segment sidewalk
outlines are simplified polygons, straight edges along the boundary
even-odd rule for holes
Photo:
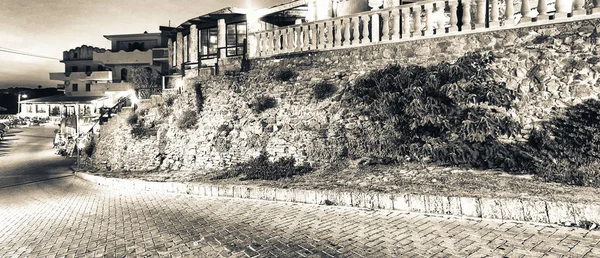
[[[352,207],[450,215],[465,217],[546,223],[595,229],[600,221],[600,189],[585,187],[578,187],[542,182],[529,176],[514,176],[499,172],[495,172],[433,167],[420,168],[410,167],[376,167],[368,167],[368,174],[362,169],[348,169],[335,173],[319,171],[302,176],[274,181],[259,180],[241,181],[237,179],[213,180],[209,177],[190,172],[102,173],[76,173],[76,176],[101,185],[118,188],[132,188],[141,190],[170,192],[203,196],[240,198]]]

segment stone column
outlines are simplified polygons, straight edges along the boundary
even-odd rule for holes
[[[197,25],[193,24],[192,24],[189,29],[190,30],[189,39],[189,46],[188,44],[189,52],[189,58],[190,62],[198,62],[199,60],[198,56],[199,54],[198,48],[199,46],[198,32]]]
[[[505,24],[503,25],[513,25],[515,24],[514,19],[514,1],[512,0],[506,0],[505,19]]]
[[[572,6],[572,0],[556,0],[555,7],[556,7],[556,11],[555,16],[554,14],[555,19],[560,19],[567,18],[567,14],[571,12]]]
[[[489,25],[490,29],[492,27],[498,27],[499,25],[499,7],[498,0],[490,0],[491,2],[491,8]]]
[[[168,50],[168,69],[171,69],[174,65],[174,54],[176,50],[175,48],[174,50],[174,46],[172,38],[169,37],[167,42]]]
[[[433,23],[433,3],[428,3],[424,5],[426,15],[425,20],[426,18],[426,26],[424,34],[425,36],[429,36],[433,35]]]
[[[537,21],[548,20],[549,18],[549,16],[547,14],[547,1],[545,0],[538,0],[537,10],[538,12]]]
[[[573,3],[573,16],[586,15],[585,2],[584,0],[574,0]]]
[[[375,13],[371,15],[371,37],[372,35],[371,41],[374,42],[379,42],[380,40],[380,18],[379,14]],[[369,0],[368,4],[372,11],[375,11],[380,9],[379,7],[383,5],[383,0]]]
[[[472,29],[471,22],[471,12],[470,7],[471,3],[470,0],[464,0],[463,2],[462,0],[463,8],[463,15],[462,20],[463,24],[461,30],[462,31],[470,30]]]
[[[486,0],[477,0],[476,4],[477,4],[476,18],[475,23],[475,27],[476,29],[485,28],[485,18],[487,10]]]
[[[522,0],[521,8],[521,12],[522,16],[520,22],[521,23],[526,23],[531,22],[531,10],[529,0]]]
[[[179,67],[180,68],[184,61],[183,60],[183,50],[184,52],[183,43],[183,36],[181,31],[178,31],[176,35],[176,62],[175,66]]]
[[[226,58],[226,48],[225,50],[226,44],[226,26],[225,19],[218,19],[217,22],[217,28],[218,32],[217,41],[217,48],[221,48],[219,51],[220,58]]]
[[[457,27],[458,21],[458,14],[457,16],[458,3],[456,0],[452,0],[448,2],[450,9],[450,26],[448,32],[457,32],[458,30],[458,25]]]

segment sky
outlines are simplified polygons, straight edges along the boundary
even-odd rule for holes
[[[58,61],[62,58],[62,52],[82,45],[110,48],[110,41],[104,38],[103,35],[128,34],[147,32],[159,32],[159,26],[176,26],[191,18],[229,6],[252,9],[268,7],[292,0],[128,0],[0,0],[0,50],[15,50],[48,58],[32,57],[0,51],[0,88],[17,87],[54,87],[61,82],[49,80],[49,72],[64,72],[64,65]]]

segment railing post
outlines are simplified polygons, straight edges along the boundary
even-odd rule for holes
[[[356,17],[352,17],[352,22],[351,20],[353,27],[352,35],[352,39],[350,42],[351,45],[356,45],[360,44],[360,16],[354,16]]]
[[[413,13],[414,22],[413,25],[413,37],[419,37],[423,35],[422,33],[421,20],[421,11],[422,6],[420,5],[416,5],[412,7]]]
[[[444,17],[445,17],[444,13],[445,7],[445,1],[441,1],[443,2],[437,2],[435,5],[436,8],[435,13],[437,14],[436,17],[438,17],[437,22],[437,26],[435,34],[438,35],[438,34],[442,34],[446,32],[445,27],[445,21]]]
[[[567,18],[567,15],[570,11],[571,13],[572,4],[572,0],[556,0],[555,4],[556,12],[554,16],[554,20],[559,19]]]
[[[396,8],[394,8],[391,13],[393,19],[392,20],[393,24],[392,25],[392,34],[391,39],[394,40],[398,40],[400,37],[400,9]]]
[[[522,0],[521,7],[521,15],[522,15],[521,19],[519,23],[526,23],[531,22],[531,10],[529,0]]]
[[[275,42],[274,47],[275,45],[274,52],[275,54],[279,54],[281,52],[282,46],[282,39],[281,34],[282,34],[280,29],[276,29],[274,32],[274,36]]]
[[[490,0],[491,2],[491,8],[490,15],[489,26],[490,28],[499,26],[499,7],[498,0]]]
[[[433,25],[433,3],[428,3],[424,5],[426,15],[425,20],[426,18],[426,27],[424,33],[425,36],[428,36],[433,35],[433,30],[434,32]]]
[[[389,41],[390,37],[390,25],[389,21],[390,17],[389,11],[386,11],[382,13],[382,19],[383,23],[382,24],[382,34],[381,41]]]
[[[464,0],[462,1],[463,7],[463,12],[462,23],[461,31],[470,30],[472,29],[471,22],[471,16],[470,7],[471,3],[470,0]]]
[[[333,27],[334,22],[330,20],[329,20],[325,22],[326,24],[326,35],[327,37],[326,48],[332,48],[334,45],[333,38],[334,40],[334,25]]]
[[[295,44],[294,46],[294,50],[296,51],[300,51],[301,49],[301,42],[303,38],[302,35],[302,29],[301,31],[302,26],[297,26],[294,28],[294,32],[293,36]]]
[[[451,0],[448,2],[450,9],[450,26],[448,32],[457,32],[458,30],[458,25],[457,27],[458,21],[458,16],[457,12],[458,6],[458,1],[456,0]]]
[[[379,42],[380,40],[380,18],[378,13],[375,13],[371,15],[371,42]]]
[[[504,25],[506,26],[509,25],[513,25],[515,24],[514,19],[514,0],[506,0],[505,19]]]
[[[310,49],[313,50],[317,49],[319,44],[320,44],[318,40],[319,40],[319,36],[317,23],[313,23],[310,27],[311,35],[310,33],[311,37],[310,43],[311,41]]]
[[[486,0],[476,0],[476,4],[477,6],[475,24],[475,29],[485,28],[485,18],[487,10]],[[523,0],[526,1],[528,0]]]
[[[325,47],[325,22],[321,22],[320,24],[319,22],[319,37],[318,48],[320,49],[324,49]]]
[[[281,35],[281,52],[283,53],[288,52],[288,38],[289,38],[287,34],[289,29],[290,28],[285,28],[277,30],[280,31]]]
[[[342,45],[342,26],[341,19],[337,19],[333,21],[334,26],[333,28],[335,31],[333,42],[333,46],[335,47],[338,47]]]
[[[310,25],[304,25],[302,28],[302,33],[303,37],[301,50],[303,50],[304,51],[309,49],[309,39],[310,35],[309,31]]]
[[[361,18],[362,23],[363,27],[362,33],[361,44],[367,44],[371,42],[369,38],[369,26],[370,16],[368,15],[362,15]]]
[[[586,15],[585,2],[584,0],[574,0],[573,5],[573,9],[572,16],[573,16]]]
[[[272,54],[273,42],[273,40],[271,34],[273,32],[266,32],[264,35],[264,42],[263,47],[264,45],[263,51],[264,55],[269,56]]]
[[[352,25],[350,18],[346,18],[343,20],[344,32],[344,38],[343,45],[346,46],[350,45],[351,32],[350,34],[350,32]]]
[[[402,11],[402,33],[401,38],[406,39],[411,37],[411,28],[410,19],[411,21],[410,14],[410,8],[403,8]]]

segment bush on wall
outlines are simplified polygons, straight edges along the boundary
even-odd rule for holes
[[[178,128],[183,130],[195,128],[196,125],[198,120],[196,111],[190,110],[188,110],[183,112],[177,123]]]
[[[336,86],[331,83],[327,82],[321,82],[314,85],[313,86],[313,97],[318,100],[322,100],[326,99],[330,97],[338,90]]]
[[[259,113],[260,113],[268,109],[276,107],[277,103],[277,102],[274,98],[269,96],[261,95],[256,98],[250,105],[250,107],[254,112]]]
[[[269,161],[269,156],[266,152],[262,152],[258,157],[243,163],[238,164],[224,173],[212,179],[221,179],[237,177],[243,175],[243,177],[239,180],[277,180],[283,178],[288,178],[297,175],[302,175],[312,171],[311,167],[304,165],[296,166],[296,162],[293,157],[281,158],[273,162]]]
[[[294,77],[297,76],[296,72],[289,68],[279,68],[270,72],[271,77],[278,81],[284,82],[289,80]]]

